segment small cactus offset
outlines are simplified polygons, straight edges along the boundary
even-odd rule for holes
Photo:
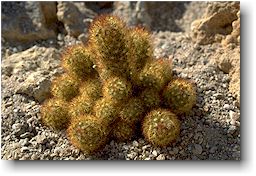
[[[77,79],[85,79],[91,77],[92,75],[95,71],[93,67],[93,62],[92,56],[90,53],[89,49],[86,48],[82,45],[77,45],[69,48],[67,50],[63,55],[63,59],[62,64],[63,68],[72,76]]]
[[[106,126],[102,125],[101,121],[93,116],[92,115],[88,115],[86,116],[80,116],[76,118],[72,119],[72,122],[67,131],[68,132],[68,136],[72,144],[79,148],[84,152],[88,154],[94,153],[103,147],[107,141],[109,132]]]
[[[196,102],[196,92],[195,87],[192,83],[187,80],[179,78],[170,82],[163,92],[163,95],[166,103],[174,112],[179,114],[184,113],[186,113],[190,111]]]
[[[103,94],[104,96],[112,99],[112,100],[123,101],[127,99],[131,94],[132,87],[131,83],[124,79],[120,77],[112,77],[107,80],[106,81],[103,87]]]
[[[70,120],[70,116],[68,111],[67,109],[68,105],[65,101],[58,99],[54,98],[45,102],[41,109],[42,120],[44,123],[46,125],[55,130],[61,130],[66,128],[67,127]]]
[[[66,74],[65,74],[61,76],[56,78],[53,82],[52,85],[52,89],[51,89],[53,96],[57,97],[65,101],[69,101],[73,98],[79,94],[79,82],[78,82],[74,79],[68,75]]]
[[[143,133],[146,139],[155,146],[165,147],[171,144],[171,142],[175,141],[178,136],[180,132],[180,123],[176,115],[170,111],[168,110],[161,109],[158,109],[151,111],[145,118],[142,125]]]
[[[137,132],[141,131],[148,142],[155,146],[168,146],[179,136],[180,126],[180,121],[176,118],[182,113],[189,112],[195,103],[196,97],[194,86],[186,80],[172,78],[172,64],[170,60],[166,59],[156,59],[153,55],[152,39],[150,33],[144,29],[137,27],[131,28],[126,26],[124,22],[118,17],[110,15],[102,15],[93,21],[89,30],[89,39],[87,45],[76,45],[69,48],[63,55],[62,63],[65,73],[53,81],[51,90],[53,97],[44,104],[41,109],[41,113],[44,124],[55,130],[67,130],[68,137],[71,143],[85,153],[90,155],[102,149],[112,137],[114,140],[126,142],[134,138]]]

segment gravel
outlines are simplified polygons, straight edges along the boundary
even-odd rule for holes
[[[173,75],[192,80],[197,86],[197,102],[191,113],[185,116],[179,117],[182,123],[181,128],[181,133],[176,142],[165,148],[153,147],[142,136],[138,136],[129,142],[119,143],[111,140],[105,148],[94,155],[90,156],[85,155],[80,151],[70,144],[64,131],[60,132],[56,132],[51,130],[42,124],[40,114],[40,103],[32,97],[11,90],[12,78],[5,74],[2,74],[2,113],[1,158],[7,160],[115,160],[240,160],[240,110],[233,95],[229,93],[228,88],[230,77],[218,68],[210,58],[220,46],[219,44],[206,45],[202,46],[195,45],[187,32],[164,32],[161,31],[153,33],[155,50],[154,54],[158,58],[164,57],[173,59]],[[68,45],[84,42],[87,36],[80,36],[78,40],[67,35],[59,34],[56,40],[52,40],[37,42],[30,45],[14,47],[2,40],[2,59],[4,60],[7,56],[24,50],[34,45],[38,47],[42,46],[53,47],[61,51]],[[196,7],[194,3],[190,7]],[[183,28],[187,28],[185,23]]]

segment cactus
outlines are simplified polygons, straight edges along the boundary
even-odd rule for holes
[[[87,154],[92,154],[101,149],[107,142],[111,136],[118,141],[125,141],[130,140],[135,136],[137,128],[140,128],[145,138],[155,146],[167,146],[175,140],[179,134],[180,128],[180,123],[176,115],[190,111],[196,100],[196,93],[193,85],[187,81],[180,79],[176,79],[172,80],[172,62],[166,59],[155,59],[153,55],[152,41],[149,32],[142,28],[137,27],[133,28],[127,28],[123,21],[117,17],[110,15],[102,15],[93,21],[89,30],[89,39],[87,45],[76,45],[71,47],[63,54],[62,65],[66,72],[65,74],[55,79],[52,83],[51,90],[53,97],[42,106],[41,112],[43,122],[52,128],[58,130],[66,129],[69,138],[72,144]]]
[[[94,103],[95,103],[93,99],[91,98],[86,94],[81,94],[81,95],[76,97],[71,101],[70,106],[70,114],[72,117],[76,117],[82,115],[91,114],[93,109]]]
[[[94,153],[102,148],[106,143],[108,139],[108,136],[109,132],[106,126],[102,125],[101,120],[100,120],[95,117],[91,115],[88,115],[84,116],[80,116],[72,120],[70,125],[67,131],[68,135],[69,138],[72,144],[83,151],[83,152],[87,154],[91,154]]]
[[[76,45],[67,49],[65,53],[63,54],[63,58],[62,65],[63,67],[66,71],[67,72],[75,78],[80,79],[85,79],[93,75],[95,72],[94,67],[93,69],[92,55],[88,49],[81,45]]]
[[[56,99],[50,99],[44,103],[41,109],[42,120],[44,124],[50,127],[55,130],[61,130],[66,128],[67,127],[70,120],[70,116],[68,111],[66,107],[68,107],[66,102],[62,101],[64,100]]]
[[[103,15],[94,20],[89,30],[89,38],[90,36],[89,42],[91,45],[93,51],[96,55],[97,59],[96,65],[98,66],[100,74],[103,68],[102,69],[103,64],[105,68],[112,68],[108,71],[110,71],[115,75],[121,75],[126,77],[127,73],[127,55],[128,49],[126,46],[126,38],[128,31],[125,25],[122,20],[114,16],[107,15]]]
[[[170,82],[166,87],[163,92],[163,96],[166,103],[174,112],[178,114],[185,113],[189,112],[192,108],[194,105],[196,101],[196,93],[195,86],[190,82],[184,79],[179,78]]]
[[[113,130],[112,129],[112,134],[113,138],[117,141],[123,141],[121,142],[131,140],[135,133],[136,127],[135,125],[128,123],[127,122],[122,120],[123,119],[120,119],[116,122],[115,122]]]
[[[161,102],[161,98],[157,90],[149,88],[145,89],[141,94],[140,97],[144,103],[145,108],[148,110],[151,110],[149,109],[155,108],[159,106]]]
[[[130,49],[128,53],[128,58],[127,58],[129,66],[130,71],[130,75],[131,79],[134,83],[138,83],[138,73],[140,73],[143,68],[148,61],[152,60],[153,52],[152,46],[151,45],[152,41],[151,41],[149,32],[142,28],[137,27],[130,30],[129,29],[128,41],[129,45],[128,43]]]
[[[100,77],[96,77],[96,78],[89,79],[85,82],[82,83],[79,89],[81,94],[85,94],[91,99],[94,101],[98,100],[99,98],[103,96],[102,93],[102,84],[99,78]]]
[[[143,69],[139,76],[140,85],[144,87],[152,87],[159,91],[171,80],[172,76],[172,70],[171,61],[163,59],[160,59],[156,60],[152,60],[151,62],[147,62],[147,63]]]
[[[112,124],[118,117],[119,106],[116,101],[111,100],[113,99],[108,99],[104,97],[96,101],[95,105],[93,109],[93,111],[96,117],[103,120],[101,121],[108,126]]]
[[[144,104],[142,100],[136,97],[134,97],[130,99],[124,107],[123,106],[119,114],[121,119],[126,122],[133,125],[137,123],[138,122],[140,122],[143,117],[145,111]]]
[[[146,139],[153,145],[156,146],[165,147],[169,145],[176,140],[180,132],[180,122],[175,114],[168,110],[162,109],[158,109],[151,111],[144,119],[142,126],[143,134]]]
[[[66,74],[65,74],[61,76],[56,78],[52,83],[52,86],[51,91],[53,95],[54,96],[66,101],[69,101],[77,95],[78,95],[79,91],[79,83],[74,79],[68,75]]]
[[[120,77],[112,77],[107,80],[106,81],[103,86],[103,94],[104,96],[114,100],[121,101],[125,100],[130,96],[132,92],[132,88],[131,83],[124,79]]]

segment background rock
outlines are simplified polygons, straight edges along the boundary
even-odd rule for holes
[[[232,22],[238,19],[237,14],[239,10],[240,6],[239,2],[211,2],[208,7],[207,10],[202,19],[195,20],[191,25],[192,35],[192,37],[197,43],[202,44],[209,44],[215,42],[220,42],[224,37],[232,32]]]
[[[54,10],[56,7],[55,3],[47,3],[47,4],[39,2],[2,2],[2,14],[1,18],[2,22],[2,36],[7,40],[11,42],[29,42],[56,37],[54,29],[55,19],[56,14]],[[47,8],[47,14],[46,10]]]
[[[14,54],[8,57],[2,61],[2,72],[3,76],[9,77],[9,82],[8,86],[11,86],[10,90],[14,89],[13,91],[17,93],[21,93],[30,96],[34,97],[37,101],[41,102],[49,96],[50,87],[50,83],[53,76],[61,72],[58,68],[60,63],[60,55],[59,51],[53,48],[49,48],[41,47],[34,46],[34,47],[19,53]]]
[[[142,1],[138,2],[126,1],[118,1],[114,2],[114,9],[115,9],[112,14],[120,16],[129,26],[135,26],[139,24],[150,29],[152,20],[148,13],[148,12],[146,8],[146,4],[149,2]]]
[[[77,37],[82,33],[86,33],[89,25],[91,21],[96,15],[94,12],[84,6],[84,3],[72,2],[58,2],[57,9],[58,9],[57,14],[58,20],[62,22],[64,25],[65,29],[69,35],[76,37]]]
[[[240,9],[237,13],[237,17],[238,19],[232,22],[232,32],[231,34],[226,36],[226,37],[222,42],[222,44],[224,47],[229,45],[229,44],[233,45],[237,46],[235,45],[240,45]]]

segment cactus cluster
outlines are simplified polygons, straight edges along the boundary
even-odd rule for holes
[[[78,45],[70,47],[63,55],[62,65],[66,72],[61,76],[55,79],[52,84],[52,98],[44,103],[41,109],[42,119],[44,123],[53,129],[58,130],[66,130],[71,143],[85,153],[91,154],[99,150],[111,139],[119,141],[124,141],[131,140],[138,132],[142,132],[146,140],[155,146],[168,146],[179,136],[180,128],[180,122],[178,118],[180,114],[189,112],[195,103],[196,99],[195,86],[187,80],[172,77],[172,63],[167,59],[158,59],[154,58],[150,33],[144,29],[137,27],[131,28],[126,26],[124,22],[116,16],[106,15],[97,18],[93,21],[89,31],[89,39],[87,45]]]

